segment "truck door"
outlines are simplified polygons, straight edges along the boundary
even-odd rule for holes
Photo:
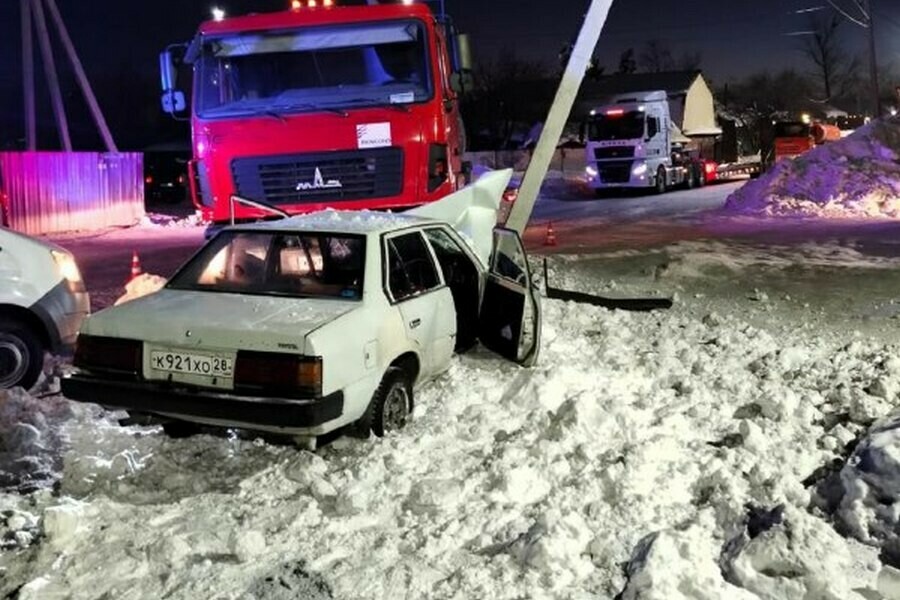
[[[408,339],[418,348],[423,376],[440,372],[449,366],[455,344],[456,326],[452,294],[442,282],[431,251],[419,230],[392,235],[385,240],[386,284],[392,302],[399,308]]]
[[[532,277],[521,238],[515,231],[497,227],[494,231],[494,245],[484,289],[479,317],[479,337],[484,346],[507,359],[525,366],[533,366],[538,356],[540,344],[541,321],[540,304],[532,284]]]

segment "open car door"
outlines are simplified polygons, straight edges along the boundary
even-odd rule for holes
[[[532,278],[523,244],[518,234],[512,230],[498,227],[493,230],[493,251],[490,258],[489,269],[484,288],[479,316],[479,338],[485,347],[510,360],[525,366],[531,366],[537,361],[540,345],[541,319],[539,299],[532,284]]]

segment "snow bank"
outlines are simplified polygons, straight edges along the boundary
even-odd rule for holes
[[[876,381],[885,390],[900,389],[900,374],[889,360],[897,350],[861,340],[837,348],[817,334],[777,337],[729,317],[704,317],[676,311],[661,315],[613,313],[592,307],[546,301],[543,358],[537,370],[518,369],[484,352],[459,358],[445,377],[418,393],[416,417],[401,434],[365,441],[341,439],[315,454],[234,437],[165,438],[154,428],[120,428],[87,405],[72,405],[73,416],[61,431],[68,441],[57,494],[21,496],[5,505],[16,529],[43,541],[19,552],[0,553],[0,596],[22,586],[19,598],[133,598],[482,598],[501,599],[674,598],[856,598],[860,590],[874,590],[880,566],[875,550],[835,535],[826,520],[804,513],[811,496],[803,481],[816,469],[840,457],[848,440],[863,432],[871,415],[889,409],[884,398],[872,395]],[[751,536],[747,506],[785,507],[783,524],[774,520],[768,532]]]
[[[725,210],[737,214],[806,216],[830,218],[900,218],[900,119],[894,118],[874,122],[860,129],[847,138],[820,146],[795,159],[781,161],[758,179],[750,182],[729,197]]]
[[[142,297],[156,292],[164,287],[167,282],[167,279],[157,275],[142,273],[127,283],[125,287],[125,294],[120,297],[115,301],[115,305],[119,305]]]
[[[202,227],[208,225],[208,221],[204,220],[200,211],[197,211],[192,214],[184,217],[170,215],[158,213],[148,213],[142,217],[138,224],[139,227],[146,228],[193,228]]]

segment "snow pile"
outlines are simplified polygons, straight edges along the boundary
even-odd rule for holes
[[[779,161],[769,172],[743,186],[728,199],[725,210],[737,214],[806,216],[829,218],[900,218],[900,118],[872,122],[847,138],[820,146],[795,159]]]
[[[59,424],[71,418],[71,404],[59,396],[38,400],[18,388],[11,390],[0,390],[0,489],[30,490],[51,484],[57,479],[60,466],[58,462],[62,441]]]
[[[115,301],[115,305],[123,304],[156,292],[163,288],[167,282],[167,279],[157,275],[152,274],[142,273],[127,283],[125,287],[125,294],[120,297]]]
[[[865,439],[861,442],[839,474],[843,494],[836,517],[843,528],[857,539],[882,549],[882,558],[894,567],[900,567],[900,515],[897,510],[900,497],[900,415],[895,414],[876,424]],[[897,389],[891,389],[890,395],[896,397]]]
[[[873,598],[881,566],[875,549],[837,536],[824,519],[808,514],[810,474],[844,455],[846,445],[891,408],[900,375],[890,359],[898,350],[862,340],[836,347],[821,335],[775,336],[736,319],[711,315],[614,313],[587,306],[546,301],[543,355],[537,370],[518,369],[486,353],[461,357],[443,378],[418,392],[416,416],[401,434],[364,441],[343,438],[315,454],[233,437],[199,436],[185,440],[168,439],[152,428],[118,428],[87,405],[73,405],[74,415],[62,431],[69,440],[57,495],[25,496],[5,508],[40,517],[39,544],[30,544],[27,553],[0,553],[0,596],[21,587],[19,598],[195,598],[572,598],[767,598]],[[756,518],[747,506],[776,509],[772,518]]]
[[[204,219],[200,211],[195,211],[193,214],[183,217],[176,216],[158,213],[148,213],[143,216],[137,225],[144,228],[193,228],[206,226],[210,223]]]

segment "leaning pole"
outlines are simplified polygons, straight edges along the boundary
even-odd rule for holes
[[[506,222],[506,226],[522,234],[527,226],[542,184],[585,75],[609,12],[613,0],[591,0],[591,4],[572,52],[544,126],[542,133],[536,146],[520,187],[518,195]]]

